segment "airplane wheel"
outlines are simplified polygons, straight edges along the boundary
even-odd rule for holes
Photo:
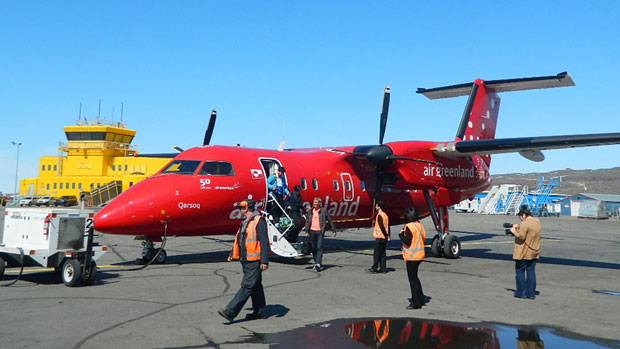
[[[73,287],[78,285],[82,275],[82,271],[81,266],[78,260],[74,259],[70,259],[65,261],[62,270],[62,280],[65,285],[69,287]]]
[[[434,257],[441,257],[443,252],[440,247],[439,244],[439,236],[437,235],[435,235],[432,240],[431,247],[431,255]]]
[[[161,249],[161,251],[154,262],[154,263],[159,264],[164,264],[167,258],[167,254],[165,250],[163,249]],[[154,250],[155,252],[156,254],[158,250]]]
[[[95,261],[91,261],[90,273],[88,279],[86,279],[83,281],[84,285],[91,286],[89,285],[93,285],[96,280],[97,268],[96,262]]]
[[[447,239],[444,242],[444,249],[443,247],[444,256],[449,259],[455,259],[459,258],[461,250],[461,247],[460,242],[456,236],[452,235],[448,235]]]

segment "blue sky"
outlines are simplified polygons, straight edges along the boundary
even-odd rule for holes
[[[58,142],[65,140],[62,127],[76,122],[81,101],[83,117],[96,118],[100,98],[102,118],[119,122],[122,102],[127,126],[138,131],[134,142],[142,153],[169,152],[171,144],[186,148],[201,144],[211,108],[219,111],[212,144],[275,148],[285,138],[287,148],[376,144],[383,86],[390,84],[392,95],[385,141],[416,140],[446,141],[454,138],[467,97],[431,101],[414,92],[419,87],[429,88],[472,81],[550,75],[568,70],[577,85],[571,88],[503,93],[496,137],[509,137],[619,132],[620,1],[528,1],[524,2],[482,1],[470,2],[340,1],[0,1],[0,9],[0,192],[13,192],[17,148],[10,141],[20,141],[19,178],[36,176],[40,156],[57,155]],[[515,154],[494,155],[491,168],[492,174],[557,170],[620,167],[620,145],[544,152],[548,160],[535,164]]]

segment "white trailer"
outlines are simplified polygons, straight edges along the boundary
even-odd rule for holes
[[[11,267],[40,266],[48,268],[54,268],[65,285],[70,287],[82,284],[89,285],[95,282],[97,267],[95,261],[107,251],[107,247],[93,242],[94,231],[92,230],[94,211],[88,210],[57,208],[16,208],[6,208],[4,214],[4,224],[0,225],[0,279],[4,273],[6,266]]]

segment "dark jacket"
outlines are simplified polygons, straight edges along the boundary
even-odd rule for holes
[[[325,230],[326,221],[328,221],[330,225],[332,231],[335,231],[335,228],[328,211],[324,208],[320,208],[319,218],[321,229],[321,233],[324,234],[326,229]],[[313,208],[308,211],[305,216],[306,220],[306,223],[304,229],[305,231],[309,232],[309,229],[311,225],[312,218],[312,214],[314,209]]]

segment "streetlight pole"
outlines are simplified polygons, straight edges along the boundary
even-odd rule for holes
[[[18,195],[17,189],[18,175],[19,154],[19,148],[22,144],[22,142],[18,142],[12,141],[12,144],[17,146],[16,168],[15,179],[14,189],[15,197],[19,196]]]

